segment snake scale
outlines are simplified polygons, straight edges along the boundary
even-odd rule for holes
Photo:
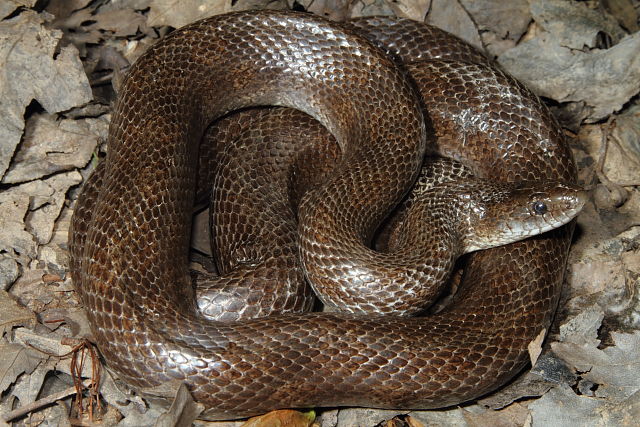
[[[488,393],[512,378],[528,361],[527,344],[549,326],[558,301],[572,229],[570,224],[535,238],[471,254],[451,306],[429,318],[351,313],[296,313],[229,322],[211,321],[199,314],[187,265],[190,223],[196,183],[199,143],[210,122],[240,108],[269,105],[291,107],[315,117],[335,137],[336,150],[320,155],[302,154],[310,164],[322,157],[333,159],[336,167],[322,172],[328,179],[306,194],[293,195],[302,200],[298,209],[301,255],[306,275],[315,287],[329,286],[331,281],[359,281],[374,294],[420,278],[420,269],[407,264],[415,258],[366,249],[377,226],[405,194],[417,176],[425,151],[459,159],[479,176],[498,181],[576,181],[575,166],[559,126],[536,97],[463,42],[435,28],[403,19],[371,18],[342,25],[309,15],[290,12],[262,11],[217,15],[176,30],[148,50],[134,65],[123,83],[111,122],[107,159],[84,189],[74,213],[70,242],[72,277],[88,315],[98,347],[110,367],[132,386],[142,389],[173,380],[185,380],[195,398],[205,404],[210,419],[233,419],[284,407],[359,406],[386,408],[435,408],[458,404]],[[257,224],[261,218],[244,218],[237,205],[221,203],[231,210],[222,217]],[[236,248],[233,256],[240,267],[247,254]],[[310,305],[305,295],[290,304],[298,308]],[[303,124],[310,122],[294,111],[293,115]],[[387,55],[362,36],[382,45]],[[425,123],[421,102],[431,118]],[[406,64],[399,67],[390,56]]]

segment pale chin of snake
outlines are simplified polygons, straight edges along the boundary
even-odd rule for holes
[[[351,406],[404,409],[429,409],[461,404],[487,394],[509,381],[528,364],[527,345],[549,327],[559,298],[575,218],[587,197],[576,183],[576,168],[561,128],[538,98],[468,44],[438,29],[412,21],[378,16],[340,24],[312,15],[279,11],[252,11],[213,16],[174,31],[147,51],[132,67],[121,88],[110,127],[108,156],[86,183],[76,205],[70,231],[70,273],[89,318],[95,341],[108,366],[141,394],[171,380],[184,381],[210,420],[242,418],[280,408]],[[219,294],[207,297],[232,309],[231,321],[212,321],[199,312],[187,266],[190,223],[196,185],[216,182],[212,198],[219,276],[211,279]],[[471,199],[482,191],[463,192],[454,204],[465,205],[470,213],[451,232],[441,200],[416,196],[460,185],[456,178],[473,175],[495,184],[487,198]],[[463,252],[502,244],[469,255],[452,305],[430,317],[407,317],[441,294],[426,282],[444,283],[455,258]],[[302,313],[314,304],[308,281],[326,304],[341,307],[347,313]],[[421,223],[426,216],[442,225],[440,234],[456,235],[449,243],[433,238]],[[229,126],[206,127],[232,111],[267,105],[295,108],[315,118],[290,109],[246,111],[219,120]],[[427,151],[460,161],[420,169]],[[375,229],[399,202],[399,212],[378,235]],[[428,188],[405,195],[416,179]],[[368,247],[375,234],[383,251]],[[252,146],[274,157],[252,155]],[[285,123],[293,129],[293,135],[274,124]],[[236,117],[251,117],[247,126]],[[535,233],[545,234],[510,244]],[[505,200],[517,206],[505,211]],[[257,170],[271,171],[267,180]],[[312,142],[301,146],[300,135]],[[420,262],[429,256],[436,264]]]

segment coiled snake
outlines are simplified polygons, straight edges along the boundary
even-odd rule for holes
[[[414,250],[379,252],[367,248],[379,223],[403,197],[416,177],[426,151],[458,159],[478,176],[498,181],[575,181],[576,171],[560,128],[535,96],[462,42],[441,31],[411,21],[378,18],[356,21],[347,28],[314,16],[288,12],[264,11],[215,16],[172,32],[137,61],[124,81],[111,123],[107,160],[83,191],[74,215],[70,240],[72,277],[88,314],[98,347],[110,366],[132,385],[144,389],[173,379],[184,380],[213,420],[243,417],[276,408],[349,405],[388,408],[433,408],[456,404],[480,396],[505,383],[527,363],[527,344],[549,325],[557,303],[572,229],[569,225],[535,238],[471,255],[452,305],[430,317],[336,313],[291,314],[230,322],[206,320],[198,311],[187,266],[190,224],[196,184],[198,144],[207,126],[215,119],[245,107],[269,105],[292,107],[312,115],[334,136],[337,146],[317,156],[305,150],[297,159],[312,164],[322,156],[333,159],[335,166],[320,172],[328,179],[303,195],[304,183],[288,191],[297,208],[300,253],[306,275],[316,288],[330,288],[336,281],[346,286],[327,302],[361,298],[366,312],[415,311],[416,301],[403,305],[397,299],[428,293],[419,284],[427,274]],[[222,210],[219,229],[240,236],[226,253],[222,278],[246,273],[245,279],[273,283],[292,273],[249,274],[246,267],[274,267],[275,257],[298,249],[249,250],[246,242],[278,239],[252,234],[254,229],[281,229],[268,224],[269,210],[243,210],[241,185],[261,179],[248,172],[225,181],[231,188],[212,197]],[[256,114],[287,122],[299,121],[297,139],[325,132],[300,113],[278,110]],[[290,312],[310,306],[307,290],[301,296],[269,302]],[[406,64],[400,67],[355,31],[354,27]],[[286,180],[306,173],[297,166],[289,170]],[[268,131],[251,130],[251,124],[245,131],[269,140]],[[421,102],[432,118],[425,126]],[[226,147],[216,147],[216,156],[227,156]],[[209,131],[214,140],[226,131]],[[246,226],[227,224],[244,218]],[[419,100],[413,84],[420,88],[423,100]],[[354,302],[347,310],[360,312]],[[401,68],[411,71],[413,83]],[[410,291],[399,290],[406,281]]]

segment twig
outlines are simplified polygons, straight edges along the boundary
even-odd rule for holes
[[[100,373],[101,367],[96,349],[89,341],[83,339],[83,342],[74,348],[70,365],[72,378],[78,392],[75,399],[79,418],[83,413],[83,396],[81,392],[85,387],[89,390],[89,401],[88,408],[90,421],[93,422],[94,412],[94,406],[98,411],[102,410],[98,392],[100,385]],[[81,380],[82,373],[86,354],[85,351],[89,353],[92,369],[92,376],[90,386],[86,387]]]
[[[84,408],[83,405],[83,395],[82,391],[86,388],[89,392],[89,401],[88,408],[90,421],[93,422],[94,412],[94,408],[101,411],[101,404],[98,391],[100,387],[101,367],[97,351],[93,345],[86,339],[62,338],[61,344],[73,347],[71,351],[62,355],[55,355],[43,350],[39,349],[27,342],[26,345],[49,356],[63,358],[71,355],[70,368],[70,373],[76,389],[76,397],[75,402],[78,414],[82,416]],[[88,386],[81,380],[86,354],[88,352],[90,358],[92,369],[92,376]]]
[[[28,404],[2,415],[2,418],[6,423],[14,419],[25,415],[42,407],[49,405],[76,393],[78,391],[75,385],[62,391],[40,399]],[[91,380],[87,380],[83,383],[84,387],[89,387]]]

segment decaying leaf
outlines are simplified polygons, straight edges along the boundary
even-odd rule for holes
[[[636,104],[631,106],[628,110],[617,116],[611,130],[603,171],[609,180],[622,185],[640,185],[640,178],[637,173],[640,168],[640,105]]]
[[[518,40],[525,32],[532,18],[530,7],[530,2],[526,0],[513,0],[506,2],[502,0],[489,0],[485,1],[461,0],[460,3],[468,13],[472,16],[479,29],[483,31],[489,30],[494,32],[501,38],[505,39]]]
[[[147,23],[151,26],[155,26],[168,25],[177,28],[181,27],[189,23],[202,18],[231,11],[231,0],[190,0],[186,1],[178,0],[153,0],[150,5],[150,9]]]
[[[30,375],[23,375],[19,377],[11,391],[11,393],[18,398],[22,405],[34,402],[37,398],[43,386],[44,381],[47,374],[54,369],[54,364],[50,359],[49,361],[40,363]]]
[[[36,256],[37,245],[48,243],[52,236],[55,222],[64,206],[65,196],[69,187],[79,184],[83,179],[77,171],[71,171],[51,176],[44,180],[28,182],[20,185],[11,187],[0,194],[0,208],[4,214],[0,218],[0,227],[3,231],[0,235],[0,245],[7,250],[12,250],[19,254],[23,263],[27,263],[28,259]]]
[[[100,395],[109,405],[117,410],[124,418],[120,424],[124,426],[153,425],[153,423],[162,413],[166,412],[166,406],[162,408],[152,404],[147,404],[141,397],[128,393],[127,387],[119,386],[111,375],[107,370],[103,370],[100,382]]]
[[[67,171],[84,167],[89,161],[100,139],[106,137],[107,121],[102,119],[68,120],[70,119],[57,120],[54,116],[45,114],[33,115],[29,120],[28,128],[19,149],[14,156],[12,164],[3,178],[3,183],[10,184],[25,182],[63,171]]]
[[[432,0],[403,1],[402,0],[395,2],[388,3],[397,16],[405,17],[411,19],[419,21],[423,21],[431,8]]]
[[[5,290],[16,280],[19,274],[19,267],[18,263],[15,259],[11,257],[6,254],[2,254],[0,257],[0,289]],[[1,209],[1,202],[0,207]]]
[[[482,48],[482,43],[476,27],[474,21],[468,13],[459,3],[446,0],[432,0],[431,9],[425,22],[443,29],[456,35],[476,47]]]
[[[572,370],[562,361],[556,357],[550,352],[546,352],[539,357],[536,364],[527,372],[523,375],[517,378],[497,393],[490,394],[483,398],[478,400],[478,404],[484,407],[499,410],[507,407],[516,402],[544,395],[552,387],[561,385],[568,386],[575,384],[576,376]]]
[[[558,44],[564,47],[581,50],[586,47],[591,48],[597,47],[601,42],[602,34],[606,34],[614,44],[619,42],[626,34],[612,17],[589,8],[584,4],[576,2],[568,2],[561,0],[534,0],[530,2],[532,15],[538,25],[558,39]]]
[[[581,345],[573,343],[553,343],[552,348],[554,352],[581,373],[582,378],[598,386],[593,392],[595,397],[607,397],[613,400],[620,401],[629,397],[640,390],[640,383],[637,378],[637,374],[640,370],[640,361],[637,356],[640,352],[640,330],[630,334],[613,332],[612,337],[615,345],[602,349],[597,348],[593,343],[586,343]]]
[[[260,416],[254,417],[245,422],[241,427],[308,427],[312,425],[315,419],[315,413],[312,411],[305,413],[293,410],[276,410]]]
[[[58,42],[62,35],[60,31],[45,29],[44,19],[35,12],[26,11],[13,18],[0,22],[0,40],[5,40],[0,46],[0,60],[3,64],[0,76],[0,97],[3,101],[0,107],[0,138],[3,142],[0,146],[0,176],[4,175],[14,151],[21,138],[24,124],[23,117],[25,107],[34,99],[51,114],[66,110],[89,101],[93,97],[76,48],[72,46],[61,47],[57,54]]]
[[[468,426],[524,426],[529,415],[529,411],[527,407],[518,403],[515,403],[499,411],[489,411],[477,413],[470,411],[463,411],[464,416]]]
[[[591,120],[599,120],[611,113],[620,110],[625,103],[640,91],[640,32],[623,37],[623,33],[611,31],[621,41],[607,49],[596,48],[587,51],[581,50],[585,45],[595,44],[595,36],[611,26],[604,28],[600,21],[585,22],[573,19],[576,14],[583,12],[584,7],[573,2],[570,11],[560,16],[555,16],[555,20],[536,36],[503,53],[499,58],[499,63],[518,79],[528,84],[536,93],[560,102],[583,102],[590,107],[589,116]],[[590,35],[578,42],[562,34],[582,34],[587,30],[576,28],[576,21],[591,29]],[[577,50],[571,46],[581,44]],[[543,9],[550,14],[549,9]]]
[[[4,392],[16,380],[18,376],[24,373],[30,374],[45,357],[38,356],[38,353],[21,345],[8,343],[0,343],[0,393]]]
[[[195,402],[184,383],[181,383],[176,393],[171,406],[170,409],[159,417],[155,425],[157,427],[183,427],[191,426],[193,422],[204,409],[203,405]]]
[[[33,326],[36,320],[35,314],[30,310],[21,306],[4,290],[0,290],[0,313],[3,313],[0,317],[0,336],[2,336],[16,326]]]
[[[32,7],[36,4],[36,0],[4,0],[0,5],[0,19],[2,19],[14,12],[17,9],[21,7]]]
[[[0,400],[0,412],[32,400],[52,370],[68,381],[69,359],[50,358],[30,346],[61,356],[72,348],[61,344],[61,333],[78,332],[87,321],[57,305],[73,291],[68,279],[62,284],[66,266],[66,235],[70,212],[65,194],[82,179],[75,169],[85,167],[99,139],[105,138],[111,92],[92,88],[103,104],[93,103],[69,110],[88,101],[92,96],[85,70],[104,88],[110,84],[110,71],[120,69],[168,30],[162,26],[179,27],[204,16],[250,8],[304,7],[313,12],[336,19],[365,15],[397,13],[428,22],[455,33],[477,46],[486,45],[501,63],[540,94],[558,102],[585,150],[578,158],[582,177],[591,185],[603,134],[602,120],[613,111],[624,110],[613,122],[603,172],[611,180],[624,184],[629,197],[623,206],[587,207],[580,223],[562,311],[557,317],[563,322],[552,346],[555,353],[544,351],[531,371],[505,389],[474,404],[434,411],[414,411],[411,418],[426,425],[634,425],[640,415],[639,366],[634,357],[639,352],[637,280],[640,275],[639,231],[640,209],[638,145],[640,122],[636,97],[640,90],[640,39],[636,13],[630,0],[604,0],[597,2],[554,0],[254,0],[121,0],[117,1],[49,0],[45,9],[56,18],[31,10],[36,0],[0,0],[0,22],[0,54],[3,58],[0,76],[0,177],[4,186],[0,192],[0,284],[33,309],[14,314],[15,300],[0,296],[1,328],[14,330],[0,341],[0,392],[12,387]],[[193,420],[201,409],[195,405],[181,383],[156,392],[175,401],[171,411],[152,400],[129,394],[105,373],[99,390],[112,415],[103,420],[125,426],[153,425],[157,421],[170,425]],[[322,425],[334,426],[373,425],[386,422],[402,411],[353,408],[322,412]],[[62,404],[31,414],[31,422],[69,423]],[[261,423],[290,421],[284,410],[262,416]],[[601,338],[603,323],[624,325],[626,332],[607,331],[609,341]],[[42,321],[68,321],[29,329],[35,323],[34,310]],[[540,338],[531,344],[533,361],[541,351]],[[80,375],[92,376],[88,364]],[[581,127],[584,118],[596,124]],[[78,49],[85,61],[84,68],[78,58]]]
[[[356,3],[345,0],[322,0],[318,1],[312,0],[305,0],[301,2],[307,10],[315,14],[327,17],[329,19],[339,21],[343,21],[347,19],[351,16],[354,7],[357,7]]]
[[[17,191],[13,192],[6,191],[0,194],[0,209],[3,213],[0,217],[0,228],[3,232],[0,235],[0,246],[5,251],[10,251],[15,254],[17,254],[16,258],[24,264],[28,263],[28,260],[36,256],[37,245],[34,236],[27,231],[24,223],[29,207],[29,198]]]
[[[630,0],[602,0],[602,5],[611,15],[615,17],[626,30],[630,32],[634,32],[639,30],[638,21],[638,13],[635,8],[633,2]]]
[[[528,351],[532,367],[535,365],[542,351],[542,344],[544,341],[546,334],[546,328],[540,331],[537,337],[528,344]]]

